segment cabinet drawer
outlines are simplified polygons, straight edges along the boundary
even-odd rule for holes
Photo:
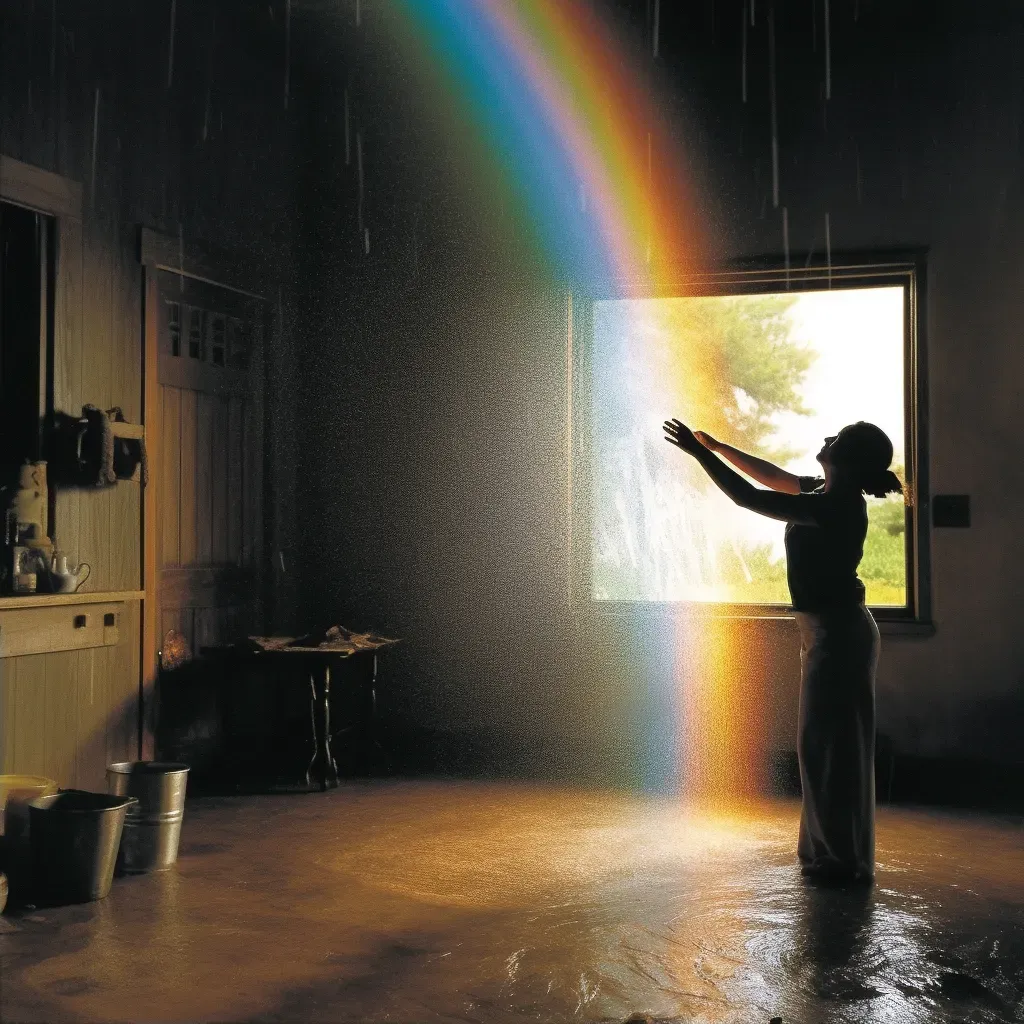
[[[0,658],[15,657],[51,652],[84,649],[117,645],[119,638],[119,622],[122,605],[118,603],[104,604],[91,604],[0,610]]]

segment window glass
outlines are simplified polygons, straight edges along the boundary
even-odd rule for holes
[[[789,605],[783,541],[785,524],[736,507],[695,461],[664,441],[661,423],[671,417],[798,475],[821,475],[816,457],[824,438],[861,419],[881,426],[894,444],[893,470],[905,481],[905,290],[902,285],[704,297],[599,300],[593,304],[591,597],[608,601],[692,601]],[[868,498],[870,524],[859,574],[866,586],[868,605],[907,607],[906,512],[901,495],[884,499]]]

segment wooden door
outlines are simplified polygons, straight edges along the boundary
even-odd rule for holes
[[[226,642],[263,629],[264,492],[263,487],[263,342],[267,304],[242,293],[161,270],[156,275],[157,326],[157,427],[160,436],[150,480],[154,489],[155,576],[157,643],[171,628],[182,632],[196,655],[205,646]]]

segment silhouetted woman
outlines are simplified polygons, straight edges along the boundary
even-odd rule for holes
[[[796,476],[672,420],[664,423],[666,439],[695,457],[719,487],[739,506],[788,524],[785,533],[788,584],[801,636],[801,683],[797,748],[803,798],[797,854],[804,874],[840,881],[869,881],[874,875],[874,799],[875,677],[880,645],[878,627],[866,606],[864,586],[857,574],[868,523],[864,492],[878,497],[904,491],[898,477],[889,470],[894,448],[883,430],[862,420],[827,438],[817,457],[825,477]],[[713,454],[717,452],[771,491],[756,488]]]

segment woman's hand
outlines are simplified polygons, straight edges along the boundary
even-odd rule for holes
[[[719,449],[721,443],[709,434],[703,431],[695,431],[694,435],[698,441],[711,451],[716,453]]]
[[[665,439],[691,454],[695,454],[703,449],[703,446],[691,430],[677,419],[664,421],[663,428],[666,434]]]

